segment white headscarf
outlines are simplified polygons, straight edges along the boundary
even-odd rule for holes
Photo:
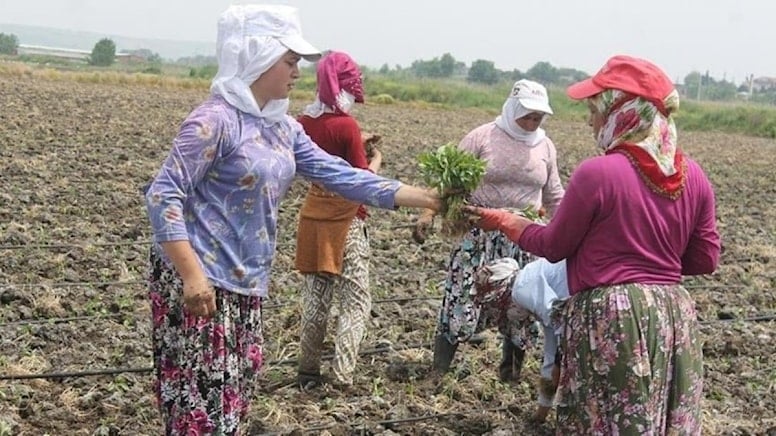
[[[540,127],[536,131],[530,132],[523,129],[514,121],[534,112],[538,112],[546,114],[552,114],[546,89],[542,84],[524,79],[515,82],[509,96],[502,107],[502,114],[495,119],[495,124],[515,140],[531,146],[537,146],[546,136],[545,130]]]
[[[240,110],[271,122],[278,122],[285,117],[289,104],[289,99],[271,100],[260,109],[250,89],[250,85],[269,69],[290,49],[309,60],[316,60],[321,54],[302,38],[300,25],[295,8],[283,5],[231,5],[220,17],[218,23],[217,49],[218,71],[211,84],[211,92],[220,95],[231,104]]]
[[[303,114],[316,119],[325,113],[335,113],[335,108],[326,105],[320,101],[318,95],[316,95],[316,99],[310,104],[305,107]],[[337,98],[337,104],[341,112],[349,114],[353,106],[356,102],[356,97],[345,90],[341,90]]]
[[[496,124],[510,136],[517,141],[524,143],[532,147],[541,142],[546,136],[545,130],[540,127],[532,132],[527,131],[521,128],[514,120],[515,120],[535,111],[525,109],[515,97],[507,99],[502,108],[502,114],[496,118]]]

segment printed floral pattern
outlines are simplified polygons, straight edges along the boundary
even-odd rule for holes
[[[626,142],[637,146],[645,151],[655,162],[665,176],[671,176],[679,170],[674,166],[674,157],[677,152],[677,134],[675,125],[672,117],[661,114],[653,104],[642,98],[637,97],[618,90],[606,90],[591,100],[599,113],[607,115],[605,123],[599,131],[597,139],[598,146],[605,151],[609,151]],[[667,110],[671,113],[679,107],[678,95],[675,90],[664,102]]]
[[[304,132],[300,124],[290,117],[273,124],[238,111],[219,96],[213,96],[192,112],[184,122],[162,169],[146,191],[148,213],[153,229],[155,242],[189,240],[200,259],[204,260],[203,267],[216,286],[244,295],[266,296],[269,285],[269,274],[275,249],[278,209],[295,175],[299,175],[351,200],[387,209],[394,208],[394,196],[401,182],[384,178],[367,171],[354,169],[344,160],[330,155],[316,146]]]
[[[179,276],[165,264],[156,251],[152,249],[149,285],[153,324],[153,351],[156,374],[155,389],[167,435],[229,435],[238,434],[240,422],[246,415],[263,361],[262,346],[261,297],[241,296],[216,287],[217,310],[214,317],[209,319],[193,316],[185,310],[182,299],[182,282]]]
[[[508,318],[498,316],[505,311],[498,309],[498,298],[486,307],[494,306],[483,313],[483,306],[475,302],[472,292],[474,288],[475,272],[478,268],[496,259],[507,257],[515,259],[521,267],[532,259],[531,255],[522,251],[499,231],[486,232],[474,227],[463,238],[458,247],[454,249],[449,260],[444,288],[445,293],[440,314],[438,329],[451,343],[465,342],[482,327],[495,324],[502,333],[511,338],[513,343],[526,345],[534,342],[539,329],[534,326],[512,326],[505,322]]]
[[[559,386],[557,435],[615,435],[622,434],[645,435],[699,435],[701,430],[701,403],[703,382],[702,349],[693,302],[686,290],[679,285],[669,286],[628,284],[599,288],[576,294],[564,305],[562,344],[563,353]]]

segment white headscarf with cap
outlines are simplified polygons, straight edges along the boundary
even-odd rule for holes
[[[274,65],[289,49],[310,61],[317,60],[320,56],[320,52],[302,38],[301,27],[296,8],[284,5],[233,5],[221,14],[218,23],[217,48],[218,71],[211,84],[211,92],[220,95],[231,104],[240,110],[271,122],[277,122],[283,119],[288,111],[289,99],[271,100],[260,108],[250,89],[251,84]]]
[[[502,107],[502,114],[495,119],[495,124],[515,140],[532,147],[538,145],[546,136],[545,130],[540,127],[531,133],[523,129],[514,121],[534,112],[538,112],[550,115],[554,113],[549,105],[546,87],[536,82],[524,79],[515,82],[509,95]]]

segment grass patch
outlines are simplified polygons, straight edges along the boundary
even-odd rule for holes
[[[453,79],[422,79],[410,77],[390,77],[371,73],[365,80],[368,101],[379,104],[410,103],[415,107],[444,108],[481,108],[494,115],[499,113],[512,84],[504,82],[492,86],[475,84]],[[776,107],[751,103],[694,102],[684,100],[676,116],[679,129],[691,131],[715,131],[776,139]],[[125,72],[114,69],[103,69],[79,66],[71,70],[12,61],[0,63],[0,76],[30,76],[50,80],[75,82],[150,86],[162,88],[209,89],[210,78],[198,75],[192,77],[182,74],[182,70],[172,74],[167,70],[139,72]],[[588,115],[584,103],[568,99],[563,88],[550,86],[548,90],[556,119],[567,121],[584,121]],[[315,74],[306,69],[291,95],[293,99],[312,100],[315,96],[316,83]]]
[[[740,103],[683,102],[676,116],[678,125],[680,129],[699,131],[715,131],[770,138],[776,138],[776,108],[763,105]]]

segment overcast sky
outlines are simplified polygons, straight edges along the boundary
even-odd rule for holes
[[[672,78],[681,81],[689,71],[709,71],[712,76],[741,82],[747,74],[776,77],[776,0],[539,0],[533,1],[505,0],[269,0],[265,3],[285,3],[299,7],[305,37],[320,49],[337,49],[349,52],[359,63],[374,67],[384,64],[408,66],[413,60],[437,57],[447,52],[468,64],[477,59],[493,60],[499,70],[528,69],[539,60],[594,73],[610,55],[621,53],[649,58],[663,67]],[[26,24],[135,37],[203,41],[215,41],[217,16],[233,1],[223,0],[0,0],[0,23]]]

